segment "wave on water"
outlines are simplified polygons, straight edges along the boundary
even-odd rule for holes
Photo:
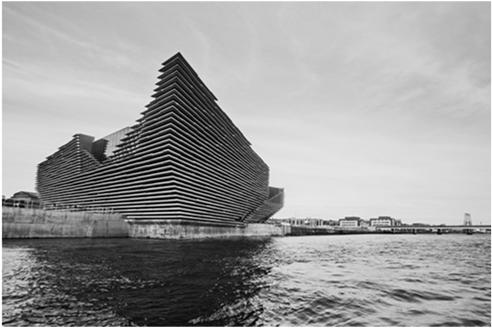
[[[394,326],[490,326],[491,287],[490,274],[490,235],[348,235],[344,236],[312,236],[300,237],[205,240],[68,239],[58,240],[3,240],[3,325],[8,326]]]

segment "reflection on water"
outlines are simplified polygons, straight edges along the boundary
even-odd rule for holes
[[[351,235],[347,236],[316,236],[258,239],[232,239],[188,241],[117,239],[68,239],[3,241],[3,324],[8,326],[63,325],[67,326],[150,325],[191,326],[257,325],[380,326],[490,326],[490,235]]]

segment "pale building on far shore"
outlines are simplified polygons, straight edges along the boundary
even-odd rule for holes
[[[380,216],[377,218],[372,218],[368,221],[370,221],[370,226],[400,226],[401,224],[401,220],[397,220],[391,217],[387,216]]]
[[[359,217],[346,217],[342,219],[339,219],[339,226],[342,227],[359,227],[360,225],[361,218]]]

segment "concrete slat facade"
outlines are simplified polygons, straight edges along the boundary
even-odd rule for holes
[[[283,189],[268,187],[269,168],[251,147],[249,142],[216,103],[216,99],[182,56],[178,53],[163,63],[151,101],[138,119],[107,157],[100,154],[101,140],[94,143],[94,137],[78,134],[44,162],[38,165],[37,186],[41,199],[45,202],[70,206],[109,208],[124,215],[127,220],[135,223],[148,221],[177,222],[188,224],[231,226],[240,226],[245,223],[263,222],[283,206]]]

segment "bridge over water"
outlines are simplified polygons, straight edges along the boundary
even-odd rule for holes
[[[397,233],[406,234],[429,233],[435,233],[439,234],[446,233],[465,233],[469,234],[478,233],[491,233],[491,225],[449,225],[445,226],[441,225],[427,225],[405,226],[387,226],[365,227],[354,227],[332,226],[311,226],[293,225],[291,228],[291,232],[287,235],[318,235],[341,234],[355,234],[378,233]]]
[[[376,231],[387,232],[397,232],[401,233],[406,232],[410,233],[423,232],[434,232],[438,233],[455,232],[471,233],[476,232],[486,232],[491,233],[491,225],[434,225],[420,225],[418,226],[382,226],[376,227]]]

